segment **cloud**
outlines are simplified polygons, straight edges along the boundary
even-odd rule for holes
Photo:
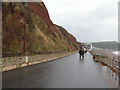
[[[83,41],[87,42],[94,41],[114,40],[118,40],[118,9],[117,11],[118,4],[118,0],[58,0],[43,0],[45,3],[47,7],[50,14],[50,16],[53,22],[64,27],[77,38],[78,41]]]

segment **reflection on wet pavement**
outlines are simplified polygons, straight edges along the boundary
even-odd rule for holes
[[[109,88],[117,88],[118,86],[118,81],[119,83],[118,79],[118,75],[117,75],[110,69],[106,66],[101,66],[101,70],[103,77]]]
[[[3,72],[3,88],[109,88],[107,84],[106,84],[102,74],[100,70],[99,65],[95,62],[93,60],[91,54],[87,53],[84,60],[80,60],[79,57],[79,55],[77,54],[62,58],[57,60],[44,63],[31,66],[26,67],[19,69],[14,70],[5,72]]]

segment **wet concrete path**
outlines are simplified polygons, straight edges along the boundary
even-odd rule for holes
[[[90,53],[87,53],[84,60],[80,60],[78,54],[76,54],[66,57],[53,61],[48,62],[31,66],[26,67],[19,69],[14,70],[5,72],[3,72],[3,88],[107,88],[107,87],[102,76],[101,72],[100,72],[98,64],[93,61],[92,56]]]

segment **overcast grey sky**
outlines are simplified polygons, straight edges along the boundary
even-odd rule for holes
[[[74,35],[77,39],[79,41],[85,42],[102,41],[113,40],[118,41],[118,1],[120,0],[43,0],[49,12],[50,17],[53,22],[54,23],[59,25],[67,29],[67,31]]]

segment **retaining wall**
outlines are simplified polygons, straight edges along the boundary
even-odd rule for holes
[[[77,53],[77,51],[73,52],[69,52],[61,53],[47,54],[37,55],[29,56],[25,56],[11,57],[6,57],[2,58],[2,64],[1,69],[2,71],[6,71],[18,68],[21,68],[27,66],[36,64],[45,62],[53,60],[67,56]]]

